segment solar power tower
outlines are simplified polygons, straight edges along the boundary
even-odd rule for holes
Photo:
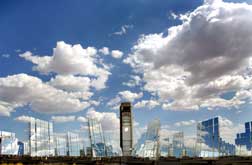
[[[123,156],[131,156],[131,155],[133,148],[133,131],[132,114],[132,110],[131,103],[129,102],[123,102],[125,103],[121,103],[120,110],[120,148],[121,146]]]

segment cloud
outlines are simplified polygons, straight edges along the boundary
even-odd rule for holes
[[[10,58],[10,54],[2,54],[1,57],[4,58]]]
[[[187,120],[189,121],[184,121],[176,122],[174,125],[178,127],[184,126],[188,126],[195,125],[197,122],[194,120]]]
[[[112,50],[111,54],[113,58],[118,58],[116,59],[122,58],[123,54],[124,53],[119,50]]]
[[[134,108],[145,108],[143,107],[150,109],[154,108],[160,105],[160,103],[158,101],[154,100],[142,100],[138,102],[134,105]]]
[[[30,116],[22,115],[23,116],[19,116],[15,118],[15,120],[20,122],[29,123],[31,120],[32,119],[34,118]]]
[[[93,94],[90,90],[91,86],[92,86],[90,78],[86,77],[75,76],[71,75],[57,75],[56,77],[51,79],[49,82],[49,84],[59,89],[65,90],[69,92],[73,92],[77,94],[81,95],[82,99],[86,100],[90,98]]]
[[[28,74],[19,74],[0,78],[0,112],[4,109],[6,115],[13,111],[13,108],[21,107],[27,105],[29,105],[33,111],[44,113],[55,114],[70,113],[77,112],[89,107],[90,103],[82,100],[82,96],[77,93],[67,92],[53,87],[43,82],[39,78],[27,75]]]
[[[98,56],[96,48],[92,47],[82,48],[80,44],[74,45],[67,44],[61,40],[53,50],[53,56],[44,56],[34,55],[28,51],[19,56],[33,63],[33,70],[40,72],[42,74],[46,74],[50,79],[49,81],[45,82],[36,77],[25,74],[19,74],[0,78],[0,115],[5,116],[10,116],[10,113],[14,111],[18,107],[22,107],[26,105],[30,106],[34,112],[60,114],[78,112],[92,105],[98,106],[100,102],[91,99],[97,90],[100,90],[106,87],[106,83],[111,73],[108,71],[112,68],[104,62],[103,59]],[[100,50],[106,54],[109,49],[105,47]]]
[[[51,118],[53,122],[58,123],[72,122],[76,120],[76,117],[74,116],[52,116]]]
[[[236,134],[243,131],[244,127],[242,124],[236,124],[232,122],[232,121],[225,117],[221,116],[219,116],[219,127],[220,137],[225,140],[225,141],[230,143],[233,144],[235,140],[236,136]]]
[[[87,47],[85,50],[80,44],[74,45],[66,44],[64,41],[57,42],[56,48],[53,49],[53,56],[40,56],[34,55],[28,51],[19,56],[35,64],[33,70],[39,71],[40,73],[47,74],[52,73],[56,73],[60,75],[75,75],[90,76],[92,77],[91,82],[94,87],[99,90],[105,88],[105,84],[108,79],[108,77],[111,73],[105,68],[100,66],[97,54],[97,50],[93,47]]]
[[[57,75],[56,77],[51,79],[49,83],[53,86],[58,88],[61,89],[68,91],[74,92],[75,91],[88,91],[90,87],[91,80],[87,77],[78,77],[71,75]]]
[[[120,103],[122,100],[122,98],[121,97],[117,95],[116,97],[111,99],[111,100],[107,102],[107,107],[108,105],[111,109],[115,110],[118,110],[120,105]]]
[[[99,106],[100,105],[100,101],[92,100],[90,100],[89,103],[94,106]]]
[[[133,102],[137,99],[141,98],[143,95],[143,93],[142,92],[138,93],[130,92],[132,91],[124,90],[126,91],[121,91],[116,95],[117,96],[111,99],[111,100],[107,102],[107,106],[114,110],[118,110],[121,102],[126,102],[124,101]]]
[[[184,101],[180,100],[174,101],[170,103],[163,103],[162,108],[162,109],[167,110],[179,111],[183,110],[181,111],[188,110],[198,110],[200,108],[197,102],[197,100],[191,101],[193,100],[185,99]]]
[[[85,123],[86,121],[87,123],[87,118],[83,117],[84,116],[79,116],[77,119],[77,121]]]
[[[141,77],[137,75],[131,75],[130,78],[132,79],[127,82],[123,82],[123,86],[124,85],[131,87],[140,86],[142,81]]]
[[[18,104],[12,104],[8,102],[0,100],[0,116],[10,116],[11,112],[13,112],[15,108],[19,106]]]
[[[86,117],[82,116],[77,117],[73,115],[69,115],[71,116],[52,116],[51,119],[53,122],[58,123],[62,123],[75,122],[77,121],[82,123],[86,123],[87,121]]]
[[[121,103],[121,98],[118,96],[116,96],[116,97],[110,100],[107,104],[108,106],[112,106],[119,103],[120,101]]]
[[[171,19],[175,20],[179,18],[179,17],[180,16],[175,13],[171,11],[168,13],[168,18]]]
[[[142,92],[138,93],[130,92],[132,91],[124,90],[126,91],[122,91],[118,93],[119,95],[120,97],[121,95],[122,100],[127,101],[133,102],[133,101],[142,97],[143,95],[143,93]]]
[[[235,107],[245,103],[244,101],[236,98],[229,100],[222,99],[220,96],[225,93],[231,91],[250,90],[252,83],[251,67],[252,50],[251,46],[252,42],[252,29],[250,28],[252,25],[252,6],[245,3],[231,3],[219,1],[207,1],[201,6],[189,13],[179,16],[183,24],[168,28],[168,35],[164,35],[163,33],[157,34],[142,35],[135,46],[133,46],[132,51],[128,58],[124,59],[124,62],[130,65],[138,73],[143,75],[144,87],[145,90],[157,95],[164,101],[163,108],[171,110],[197,110],[203,107],[212,109],[218,107]]]
[[[108,47],[104,47],[100,49],[99,48],[99,52],[105,55],[109,55],[110,51],[109,53],[109,48]]]
[[[113,33],[115,35],[123,35],[127,33],[127,30],[131,29],[135,26],[131,25],[123,25],[122,27],[121,25],[121,30]]]
[[[112,57],[117,59],[122,58],[123,54],[123,52],[119,50],[112,50],[111,53],[108,47],[104,47],[100,49],[99,48],[99,52],[105,55],[107,55],[111,54]]]

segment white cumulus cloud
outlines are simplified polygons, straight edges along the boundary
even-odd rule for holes
[[[113,58],[118,58],[116,59],[122,58],[123,54],[124,53],[119,50],[112,50],[111,54]]]
[[[234,143],[236,136],[237,133],[244,132],[244,125],[240,124],[236,124],[232,122],[232,121],[225,117],[221,116],[219,116],[219,125],[220,137],[226,141],[232,144]]]
[[[197,110],[203,107],[212,109],[216,107],[235,107],[245,103],[237,98],[227,100],[220,97],[224,93],[232,91],[249,90],[252,84],[251,67],[252,46],[251,30],[252,23],[252,6],[245,3],[230,3],[219,0],[204,1],[206,2],[193,11],[184,15],[180,15],[181,25],[170,27],[166,36],[162,33],[156,34],[143,35],[132,49],[132,53],[123,61],[133,67],[135,71],[143,75],[143,81],[145,82],[144,89],[150,93],[157,94],[164,101],[163,108],[171,110]]]
[[[119,96],[121,96],[122,100],[127,101],[133,102],[133,101],[142,97],[143,95],[143,93],[142,92],[138,93],[131,92],[131,91],[126,90],[124,91],[119,92]]]
[[[87,118],[82,116],[79,116],[77,119],[77,121],[85,123],[86,121],[87,123]]]
[[[105,55],[109,55],[110,51],[109,53],[109,48],[108,47],[104,47],[100,49],[99,48],[99,52]]]
[[[137,75],[131,75],[130,77],[131,79],[127,82],[123,82],[123,86],[124,85],[131,87],[140,86],[142,81],[141,77]]]
[[[90,103],[86,101],[82,101],[82,96],[75,93],[67,92],[53,87],[45,83],[37,77],[30,76],[26,74],[19,74],[1,78],[0,79],[0,98],[1,102],[0,106],[1,110],[6,109],[5,113],[8,115],[12,110],[12,108],[21,107],[27,105],[29,105],[34,111],[42,113],[46,113],[57,114],[77,112],[82,110],[88,107]]]
[[[183,126],[189,126],[194,125],[198,122],[194,120],[187,120],[189,121],[184,121],[176,122],[174,125],[178,127]]]
[[[23,116],[19,116],[15,118],[15,120],[20,122],[29,123],[31,120],[32,119],[34,118],[30,116],[22,115]]]
[[[94,87],[98,89],[102,89],[106,86],[105,84],[108,79],[108,76],[111,74],[106,68],[99,66],[97,56],[97,51],[94,47],[90,47],[84,48],[79,44],[75,45],[66,44],[64,41],[57,42],[56,48],[53,49],[53,56],[40,56],[34,55],[29,51],[22,54],[19,56],[31,62],[36,65],[33,68],[33,69],[42,73],[47,74],[53,72],[62,75],[74,75],[91,76],[93,77],[91,81]]]
[[[56,77],[51,79],[49,82],[49,84],[59,89],[65,90],[69,92],[72,92],[81,96],[85,100],[90,98],[93,94],[90,90],[91,86],[91,82],[90,78],[86,77],[75,76],[71,75],[57,75]]]
[[[138,102],[134,105],[134,108],[146,108],[151,109],[156,107],[160,105],[159,101],[155,100],[142,100]]]
[[[58,123],[72,122],[76,120],[76,117],[74,116],[52,116],[51,118],[53,122]]]

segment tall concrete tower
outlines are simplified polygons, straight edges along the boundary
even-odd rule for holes
[[[131,156],[131,155],[133,148],[133,125],[132,118],[131,107],[131,103],[129,102],[123,102],[125,103],[121,103],[120,110],[120,146],[122,150],[123,156]]]

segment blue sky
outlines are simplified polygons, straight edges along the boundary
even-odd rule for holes
[[[240,1],[218,2],[196,0],[192,1],[178,0],[169,1],[157,0],[134,0],[120,1],[116,0],[106,1],[99,0],[89,1],[70,1],[64,0],[46,1],[26,1],[2,0],[0,6],[0,101],[0,115],[0,130],[15,132],[20,139],[26,138],[23,130],[28,128],[26,123],[20,122],[17,118],[21,116],[31,116],[51,121],[53,116],[58,118],[54,125],[56,133],[68,130],[78,130],[86,123],[78,121],[78,116],[88,117],[88,115],[101,116],[102,120],[111,120],[111,122],[102,121],[106,130],[106,124],[118,124],[118,118],[112,117],[114,113],[118,115],[118,106],[121,101],[131,101],[134,106],[134,119],[138,124],[139,129],[144,128],[149,121],[154,118],[160,118],[162,125],[167,126],[168,131],[183,130],[190,137],[195,130],[195,122],[216,116],[221,116],[232,123],[228,128],[235,127],[235,131],[241,130],[241,125],[246,121],[251,121],[251,112],[250,97],[244,97],[251,93],[251,74],[245,72],[243,67],[249,71],[250,67],[248,62],[251,57],[252,50],[246,47],[247,43],[252,43],[248,36],[252,35],[252,30],[248,30],[252,13],[251,1]],[[74,58],[89,47],[93,47],[96,53],[88,52],[88,59],[83,58],[79,60],[91,60],[91,64],[102,70],[110,73],[103,83],[104,87],[101,89],[92,83],[86,86],[82,84],[71,84],[71,87],[59,81],[51,82],[58,76],[73,76],[70,82],[77,77],[86,77],[91,81],[104,75],[93,71],[82,71],[86,63],[81,63],[80,69],[72,74],[68,59],[62,59],[41,69],[45,65],[45,61],[36,62],[40,57],[51,56],[63,57],[69,51],[65,46],[73,46],[80,44],[83,50],[77,50],[70,55]],[[50,103],[54,98],[48,99],[46,93],[43,93],[46,89],[56,91],[66,98],[76,101],[70,94],[74,92],[82,92],[82,94],[92,93],[94,94],[86,99],[78,97],[77,101],[88,103],[87,107],[74,110],[64,108],[64,101],[57,103]],[[196,19],[196,10],[206,18],[218,8],[224,12],[211,16],[221,23],[207,22],[205,28],[201,23],[202,19]],[[44,88],[40,91],[36,88],[27,90],[24,86],[31,81],[31,85],[43,84]],[[63,111],[50,107],[62,103]],[[222,40],[221,34],[226,41],[232,41],[237,50],[231,49],[233,45]],[[62,121],[69,116],[75,116],[74,121]],[[104,46],[110,50],[107,55],[101,51]],[[21,93],[10,93],[19,86]],[[212,9],[198,9],[203,5]],[[230,13],[226,12],[229,6],[233,7]],[[53,53],[53,48],[61,50],[57,53]],[[221,58],[216,62],[210,61],[217,57]],[[150,100],[155,105],[149,109]],[[229,34],[227,28],[233,24],[238,26],[231,26]],[[167,32],[172,26],[176,30]],[[39,99],[43,99],[43,105],[39,104]],[[205,34],[209,37],[209,41],[205,40]],[[228,57],[229,53],[233,53],[234,57]],[[95,101],[100,105],[95,105],[90,102]],[[70,74],[63,71],[66,67]],[[244,39],[244,42],[240,42],[239,37]],[[233,18],[231,22],[224,21]],[[179,25],[184,25],[180,31]],[[240,30],[239,25],[245,25]],[[17,76],[23,72],[24,76]],[[241,6],[241,2],[247,2]],[[215,41],[220,45],[214,45]],[[223,63],[217,63],[223,59]],[[188,31],[187,22],[190,26]],[[215,67],[220,71],[216,72]],[[60,45],[65,48],[60,49]],[[197,94],[192,94],[197,90]],[[114,104],[109,103],[114,100]],[[172,104],[178,101],[176,105]],[[160,82],[156,77],[160,78]]]

